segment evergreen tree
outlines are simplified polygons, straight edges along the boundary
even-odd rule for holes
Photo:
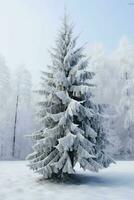
[[[90,89],[95,86],[89,82],[94,74],[85,70],[88,65],[88,61],[83,53],[83,47],[77,48],[76,44],[78,37],[73,37],[73,25],[69,23],[67,18],[65,15],[63,23],[56,42],[56,46],[51,53],[52,63],[47,72],[42,72],[42,87],[38,92],[42,95],[42,99],[39,103],[41,109],[39,113],[43,124],[43,128],[32,135],[33,139],[37,140],[36,144],[33,146],[34,152],[27,157],[30,159],[30,167],[34,170],[44,175],[45,178],[58,177],[64,177],[62,175],[74,173],[74,167],[77,161],[84,170],[88,169],[96,172],[103,167],[107,167],[113,161],[105,152],[104,148],[105,144],[105,136],[101,124],[102,117],[97,105],[94,104],[91,100],[92,94]]]

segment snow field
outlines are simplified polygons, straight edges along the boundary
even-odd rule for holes
[[[113,164],[107,169],[102,170],[98,173],[92,173],[88,171],[85,172],[77,166],[76,170],[76,174],[71,177],[66,183],[58,183],[54,181],[45,180],[38,174],[33,173],[27,166],[27,162],[23,161],[0,161],[0,200],[134,200],[134,161],[123,161],[117,162],[117,165]]]

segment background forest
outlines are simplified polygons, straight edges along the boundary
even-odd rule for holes
[[[127,37],[120,38],[120,41],[116,48],[112,52],[108,53],[103,45],[104,44],[97,43],[89,47],[86,53],[89,60],[89,71],[94,72],[93,82],[96,86],[93,90],[94,98],[93,96],[95,102],[103,104],[104,116],[104,127],[110,143],[107,147],[107,151],[115,158],[129,160],[134,158],[134,135],[133,131],[134,123],[134,67],[134,44],[127,39]],[[24,65],[20,65],[14,72],[10,71],[5,59],[1,54],[0,59],[0,160],[18,160],[25,159],[26,155],[31,152],[32,141],[25,137],[41,127],[41,125],[36,115],[38,109],[37,102],[38,97],[34,90],[38,87],[32,78],[31,72]],[[13,140],[15,135],[15,141]],[[14,153],[12,152],[14,147]]]

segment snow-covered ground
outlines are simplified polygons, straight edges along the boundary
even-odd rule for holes
[[[50,181],[43,180],[41,176],[32,172],[27,166],[27,162],[23,161],[0,161],[0,200],[134,200],[134,161],[120,161],[115,165],[111,165],[110,168],[103,170],[96,174],[89,172],[83,172],[81,169],[77,168],[77,174],[72,176],[74,177],[69,182],[65,183],[58,183]]]

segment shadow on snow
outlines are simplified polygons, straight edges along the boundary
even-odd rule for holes
[[[54,180],[49,179],[45,180],[44,178],[40,178],[36,181],[40,184],[44,184],[49,183],[57,184],[75,185],[86,185],[91,187],[93,186],[102,187],[100,186],[107,187],[120,187],[125,186],[130,187],[134,187],[134,174],[130,174],[127,172],[128,173],[114,172],[116,173],[108,174],[94,174],[96,175],[88,174],[72,174],[65,180]]]

